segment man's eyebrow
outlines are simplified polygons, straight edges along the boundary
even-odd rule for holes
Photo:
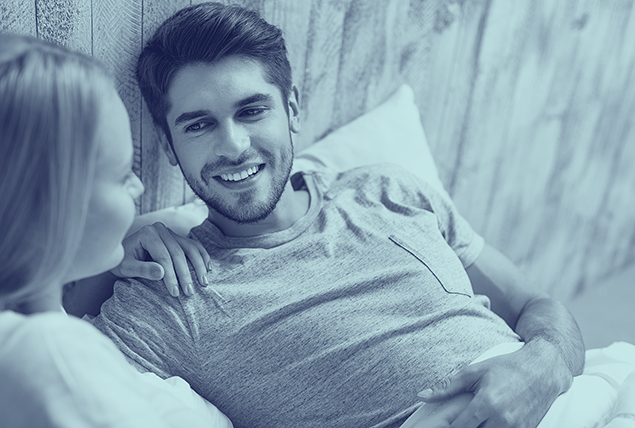
[[[190,112],[186,112],[180,115],[175,119],[174,124],[176,126],[188,121],[194,119],[212,114],[207,110],[197,110]]]
[[[234,103],[233,108],[239,108],[255,102],[271,102],[273,99],[272,95],[260,93],[255,94],[247,97]]]

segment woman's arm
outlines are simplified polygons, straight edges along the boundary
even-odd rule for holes
[[[203,286],[207,285],[207,267],[211,258],[200,242],[180,236],[159,222],[152,225],[145,226],[123,240],[125,256],[119,266],[105,273],[68,284],[64,287],[63,305],[67,313],[80,317],[86,314],[95,316],[99,313],[102,303],[112,295],[114,283],[120,278],[137,277],[154,280],[162,279],[169,292],[175,297],[179,295],[179,284],[186,295],[192,295],[194,282],[188,264],[188,260],[196,273],[196,282]]]

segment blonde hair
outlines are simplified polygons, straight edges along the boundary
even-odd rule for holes
[[[96,129],[101,112],[102,101],[114,88],[110,74],[92,58],[28,36],[0,34],[0,309],[20,307],[45,290],[48,283],[62,283],[76,254],[84,227],[97,154]]]

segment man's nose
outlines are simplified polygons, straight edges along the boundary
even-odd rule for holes
[[[243,127],[233,122],[228,122],[221,127],[219,134],[219,139],[215,142],[214,151],[216,156],[221,157],[225,157],[229,159],[236,159],[249,148],[251,143],[248,133]]]

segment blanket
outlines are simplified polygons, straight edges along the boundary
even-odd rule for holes
[[[622,342],[617,342],[605,348],[586,351],[585,369],[582,375],[575,378],[570,390],[558,397],[537,428],[635,428],[635,345]],[[401,428],[430,428],[445,427],[465,408],[472,398],[471,394],[465,393],[445,402],[437,404],[424,404]],[[498,355],[508,351],[502,350]]]

